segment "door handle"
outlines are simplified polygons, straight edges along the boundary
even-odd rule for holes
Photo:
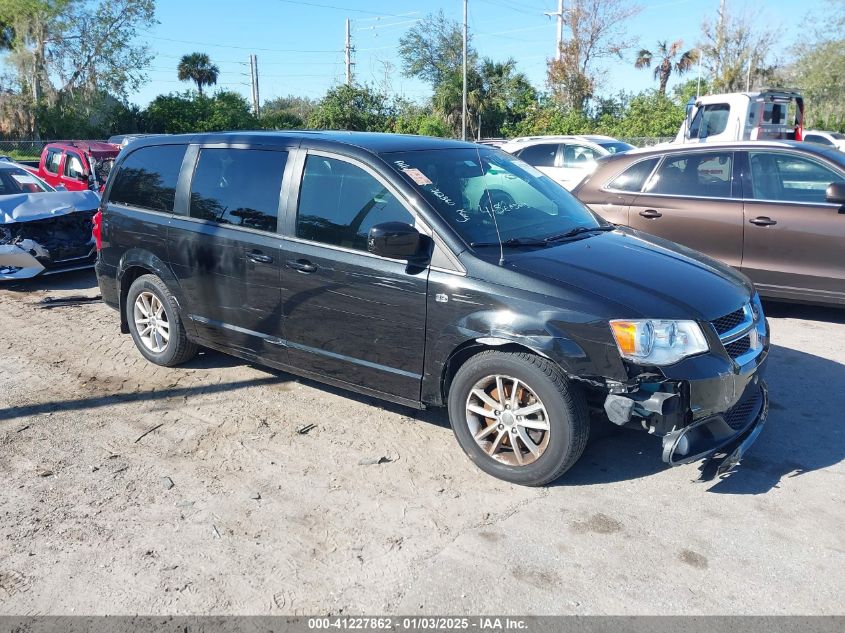
[[[749,220],[749,222],[758,226],[769,226],[776,225],[777,221],[765,216],[762,216]]]
[[[317,271],[317,266],[307,260],[290,260],[286,262],[287,267],[303,273],[311,273]]]
[[[264,254],[259,251],[249,251],[246,255],[249,260],[256,263],[273,263],[273,258],[269,255]]]
[[[652,209],[648,209],[640,212],[639,211],[639,215],[645,218],[652,219],[662,217],[662,213]]]

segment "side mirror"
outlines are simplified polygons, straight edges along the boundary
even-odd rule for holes
[[[413,226],[400,222],[386,222],[374,226],[369,230],[367,244],[368,251],[376,255],[392,259],[409,260],[419,255],[421,248],[422,236]]]
[[[830,203],[845,205],[845,181],[837,181],[829,184],[826,190],[826,201]]]

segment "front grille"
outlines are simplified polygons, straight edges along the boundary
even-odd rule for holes
[[[748,352],[751,348],[750,336],[747,335],[730,343],[725,344],[725,348],[730,357],[734,359]]]
[[[735,405],[723,415],[726,422],[732,429],[739,430],[743,428],[754,418],[759,414],[762,397],[762,391],[757,385],[749,389],[736,405]]]
[[[735,328],[746,320],[745,313],[743,308],[742,308],[719,318],[711,322],[719,336]]]

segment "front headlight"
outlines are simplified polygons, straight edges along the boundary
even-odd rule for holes
[[[708,351],[709,347],[700,326],[694,321],[684,320],[675,321],[667,320],[611,320],[610,326],[622,357],[640,363],[659,366],[673,364],[687,357]]]

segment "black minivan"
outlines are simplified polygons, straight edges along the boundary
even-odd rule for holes
[[[335,132],[256,132],[171,136],[137,140],[120,154],[106,187],[95,229],[99,252],[96,268],[103,299],[120,312],[121,332],[131,334],[140,352],[153,363],[170,366],[186,362],[201,345],[317,380],[417,408],[446,406],[455,435],[466,454],[484,471],[515,484],[543,485],[557,478],[579,459],[596,416],[662,437],[662,460],[674,465],[713,456],[721,473],[731,469],[758,435],[768,412],[768,396],[761,374],[769,349],[769,328],[753,285],[740,273],[682,246],[604,222],[558,185],[521,160],[493,148],[458,141],[386,134]]]

